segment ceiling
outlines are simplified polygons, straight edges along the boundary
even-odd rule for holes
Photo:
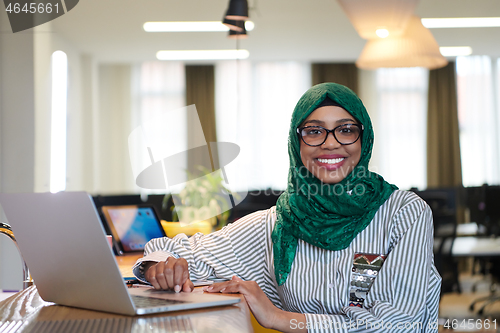
[[[141,28],[145,21],[216,21],[221,19],[229,0],[81,0],[75,8],[52,23],[53,30],[67,40],[83,53],[90,54],[99,62],[123,63],[156,60],[155,55],[158,50],[234,49],[237,41],[226,38],[227,32],[147,33]],[[250,18],[255,24],[255,29],[249,33],[249,38],[240,42],[240,47],[250,51],[250,60],[293,60],[337,62],[346,61],[355,61],[362,49],[365,41],[359,37],[337,2],[333,0],[249,0],[250,8]],[[481,17],[500,16],[500,0],[420,0],[415,13],[421,17]],[[471,46],[475,54],[485,54],[493,56],[500,56],[500,28],[471,28],[467,29],[435,29],[431,30],[440,46]]]

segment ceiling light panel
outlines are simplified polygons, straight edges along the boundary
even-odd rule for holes
[[[458,47],[440,47],[440,52],[443,56],[447,57],[462,56],[467,56],[471,54],[473,52],[471,47],[467,46],[460,46]]]
[[[468,18],[422,18],[422,24],[427,28],[462,28],[485,27],[500,27],[500,17],[485,17],[481,18],[475,17],[470,17]]]
[[[158,60],[220,60],[241,59],[245,59],[249,57],[249,53],[248,50],[241,49],[239,50],[181,50],[165,51],[167,50],[158,51],[156,55]]]
[[[187,22],[148,22],[144,23],[143,27],[146,32],[209,32],[226,31],[230,30],[221,22],[219,21],[207,21],[191,22],[185,21]],[[246,30],[251,31],[255,27],[254,23],[250,21],[246,21],[245,26]]]

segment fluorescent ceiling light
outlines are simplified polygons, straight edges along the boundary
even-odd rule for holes
[[[500,27],[500,17],[470,17],[466,18],[422,18],[422,24],[427,28],[460,28],[483,27]]]
[[[245,59],[249,57],[249,52],[246,50],[177,50],[173,51],[158,51],[156,55],[158,60],[218,60],[241,59]]]
[[[222,22],[218,21],[209,21],[201,22],[203,21],[195,21],[191,22],[148,22],[144,23],[143,27],[146,32],[206,32],[227,31],[229,30]],[[245,29],[248,31],[253,31],[255,24],[251,21],[245,21]]]
[[[466,56],[472,54],[472,48],[468,46],[461,46],[457,47],[440,47],[440,52],[443,56],[447,57],[460,56]]]

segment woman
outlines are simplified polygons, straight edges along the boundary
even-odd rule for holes
[[[290,165],[287,190],[280,196],[275,207],[251,214],[210,235],[177,236],[172,239],[154,239],[146,245],[145,256],[138,261],[134,270],[138,277],[149,282],[157,289],[193,290],[192,280],[214,277],[231,279],[206,288],[207,292],[240,293],[244,295],[254,315],[262,326],[286,332],[341,332],[372,331],[437,332],[437,319],[441,279],[433,264],[433,231],[431,211],[424,201],[411,192],[401,191],[367,169],[373,145],[373,129],[368,115],[360,99],[349,88],[333,83],[315,85],[302,96],[293,112],[289,134],[289,150]]]

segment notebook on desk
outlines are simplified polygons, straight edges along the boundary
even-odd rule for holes
[[[234,304],[240,301],[239,297],[222,296],[196,293],[177,293],[146,288],[127,288],[123,280],[113,253],[107,241],[104,230],[91,197],[86,192],[60,192],[58,193],[20,193],[10,194],[0,193],[0,203],[13,230],[23,257],[27,264],[41,297],[46,301],[68,306],[129,315],[138,315]],[[140,307],[134,303],[137,299],[154,304]]]

